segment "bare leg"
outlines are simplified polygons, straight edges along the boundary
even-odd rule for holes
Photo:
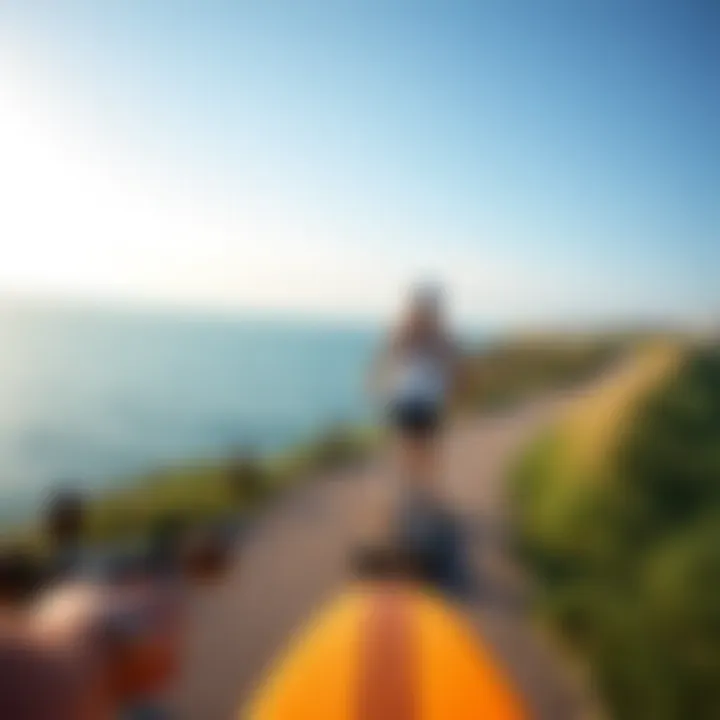
[[[435,493],[439,488],[439,441],[434,437],[422,437],[418,438],[402,437],[399,441],[399,474],[406,486],[412,489],[419,489],[425,492]]]

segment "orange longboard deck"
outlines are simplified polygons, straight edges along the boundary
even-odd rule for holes
[[[285,656],[281,657],[249,706],[241,712],[240,717],[259,720],[523,720],[528,717],[519,696],[491,653],[480,641],[463,616],[439,598],[408,588],[370,587],[356,589],[342,596],[321,613],[292,643]]]

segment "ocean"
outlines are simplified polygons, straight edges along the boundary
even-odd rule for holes
[[[195,459],[220,456],[242,445],[259,452],[272,452],[309,439],[334,422],[365,422],[373,413],[364,389],[366,370],[381,337],[378,330],[266,318],[231,319],[172,313],[148,313],[95,307],[43,305],[13,302],[0,305],[0,518],[18,516],[34,509],[50,486],[67,483],[94,490],[118,484],[142,472]]]

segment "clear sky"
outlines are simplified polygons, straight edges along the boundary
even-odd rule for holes
[[[374,317],[391,309],[407,280],[427,275],[447,281],[461,316],[480,322],[702,316],[720,311],[720,8],[713,0],[468,0],[258,0],[251,2],[0,0],[0,288],[224,307],[275,309]]]

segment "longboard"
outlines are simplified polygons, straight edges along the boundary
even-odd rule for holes
[[[352,569],[360,579],[401,579],[410,580],[454,597],[468,596],[473,584],[467,561],[467,550],[460,520],[457,516],[433,498],[416,491],[407,491],[395,500],[390,510],[385,516],[382,531],[356,548],[352,557]]]
[[[471,583],[466,560],[466,549],[459,518],[447,508],[433,498],[418,492],[406,491],[400,501],[391,533],[391,543],[406,556],[414,559],[413,565],[420,571],[418,579],[440,591],[453,595],[461,595],[470,590]]]
[[[273,667],[247,708],[241,710],[239,717],[260,720],[522,720],[528,717],[521,699],[489,649],[476,634],[462,614],[440,596],[428,594],[413,585],[386,582],[360,585],[348,591],[327,607],[303,630]]]

